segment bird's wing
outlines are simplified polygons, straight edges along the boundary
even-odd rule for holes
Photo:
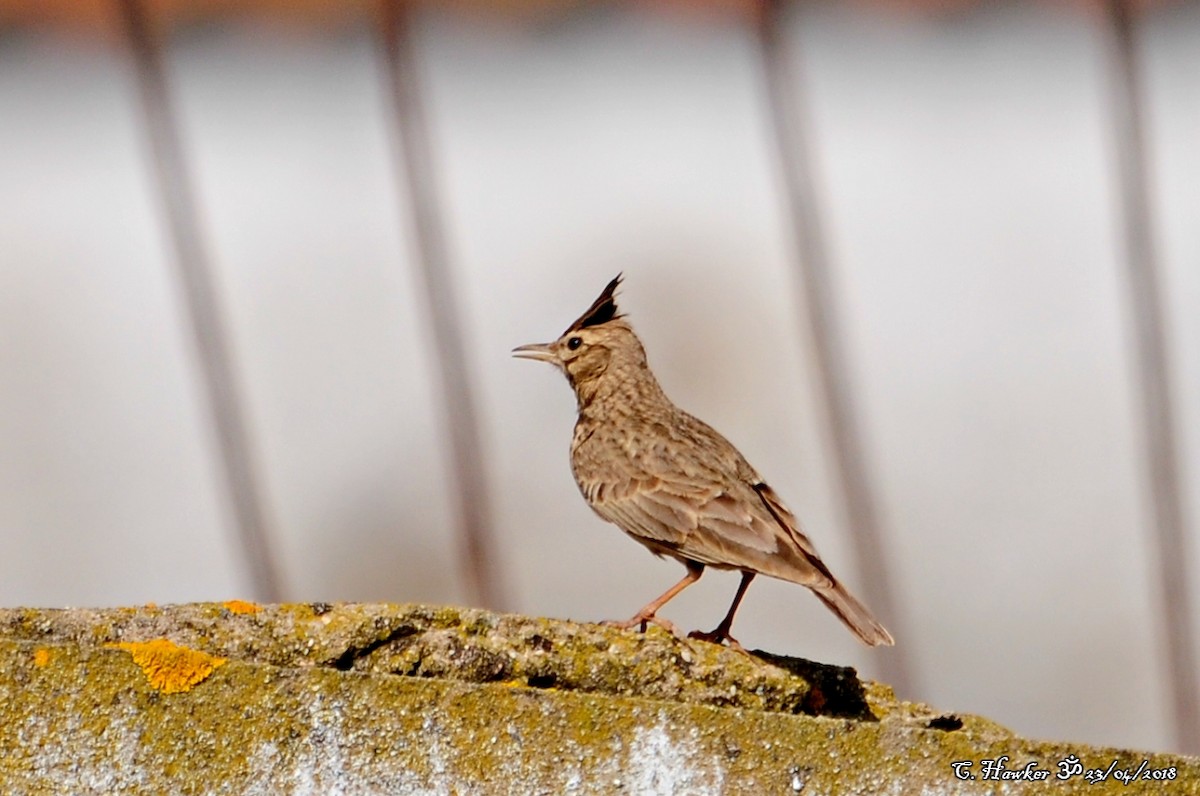
[[[694,471],[689,478],[677,472],[605,482],[584,493],[598,514],[653,548],[666,549],[679,557],[719,567],[750,569],[805,584],[824,585],[829,577],[807,538],[800,533],[793,517],[766,486],[777,508],[773,511],[757,490],[740,481],[720,483],[716,478],[704,478]],[[797,536],[809,555],[797,555]]]
[[[657,552],[722,568],[751,570],[815,588],[827,587],[833,580],[797,521],[741,454],[714,429],[691,415],[677,411],[652,434],[590,437],[590,443],[573,449],[573,470],[583,495],[596,512]]]
[[[830,586],[836,581],[821,559],[810,539],[802,531],[798,521],[771,487],[763,481],[752,486],[754,491],[787,540],[782,546],[787,552],[782,556],[802,578],[798,580],[793,576],[780,576],[817,588]]]
[[[697,526],[696,499],[703,493],[695,489],[681,488],[655,476],[631,477],[589,484],[581,483],[585,496],[592,507],[601,517],[617,525],[633,536],[674,548],[680,546]]]

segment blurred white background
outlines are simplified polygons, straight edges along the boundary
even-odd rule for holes
[[[904,656],[911,679],[900,695],[991,717],[1026,735],[1149,748],[1184,748],[1173,733],[1157,555],[1133,346],[1104,15],[1099,8],[1009,2],[939,10],[891,5],[804,5],[785,30],[808,129],[846,359],[896,599],[877,609],[899,638],[895,651],[864,650],[803,588],[759,578],[742,606],[736,633],[746,646],[858,666],[869,677],[888,671],[885,655]],[[794,508],[829,563],[856,592],[864,592],[831,461],[755,28],[736,7],[538,6],[516,13],[430,6],[416,14],[415,48],[460,333],[479,417],[477,455],[490,488],[491,568],[507,610],[585,620],[625,617],[683,575],[592,515],[578,495],[567,462],[575,399],[552,368],[509,358],[513,345],[554,339],[618,270],[627,275],[621,300],[670,396],[729,436]],[[428,298],[413,237],[378,26],[369,6],[322,12],[175,15],[164,43],[168,82],[247,426],[284,600],[473,602],[456,537],[459,512]],[[89,2],[58,16],[0,2],[0,604],[57,606],[156,603],[260,596],[240,544],[128,46],[117,14]],[[1161,5],[1136,17],[1153,225],[1160,263],[1187,514],[1200,517],[1200,4]],[[685,628],[710,629],[723,614],[738,579],[714,571],[663,611]],[[1189,539],[1189,572],[1200,569],[1200,549]]]

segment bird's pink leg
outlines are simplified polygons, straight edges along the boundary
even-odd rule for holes
[[[738,651],[745,652],[740,643],[730,635],[733,620],[740,603],[749,585],[757,573],[750,571],[743,571],[742,578],[731,606],[725,617],[717,627],[711,632],[694,631],[688,634],[688,638],[697,639],[719,644],[726,641],[730,648]]]
[[[663,628],[682,641],[683,636],[673,623],[656,615],[658,610],[686,587],[699,580],[704,570],[704,565],[686,562],[687,575],[660,596],[643,607],[632,617],[628,620],[622,621],[611,620],[603,622],[604,625],[626,629],[639,626],[641,632],[645,632],[648,623],[653,623]]]

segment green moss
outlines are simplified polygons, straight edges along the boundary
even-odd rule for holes
[[[1090,767],[1141,764],[1140,753],[1025,741],[983,718],[962,715],[956,720],[927,706],[902,702],[885,686],[859,682],[851,670],[789,659],[755,659],[705,644],[684,645],[657,631],[641,635],[587,625],[421,606],[265,606],[259,614],[236,614],[207,605],[91,612],[0,611],[0,793],[94,792],[93,782],[105,782],[104,792],[198,794],[248,792],[480,792],[481,783],[505,781],[521,792],[615,792],[636,792],[789,793],[798,782],[804,793],[915,792],[986,792],[990,783],[962,783],[952,777],[950,762],[1009,756],[1012,768],[1035,759],[1044,770],[1075,753]],[[161,636],[232,659],[187,693],[164,694],[152,689],[126,653],[99,646],[113,640],[136,641]],[[1150,767],[1178,767],[1170,792],[1197,793],[1200,765],[1191,758],[1146,754]],[[1107,792],[1080,779],[1052,785],[1055,794]],[[1158,783],[1136,783],[1120,793],[1161,793]],[[1047,791],[1042,788],[1005,785],[1014,793]],[[41,667],[34,661],[37,649],[52,650]],[[839,706],[840,713],[813,705],[816,700]]]

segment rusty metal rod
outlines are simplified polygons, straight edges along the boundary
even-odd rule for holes
[[[382,0],[381,31],[391,110],[397,134],[397,181],[402,194],[407,197],[411,215],[406,221],[413,235],[419,269],[427,299],[426,321],[433,344],[440,380],[445,439],[449,447],[456,501],[459,546],[466,584],[472,600],[487,607],[500,608],[506,606],[500,573],[500,562],[491,533],[490,489],[483,464],[482,443],[449,257],[445,241],[428,128],[425,120],[412,22],[413,8],[407,0]]]
[[[155,177],[174,254],[175,272],[200,368],[225,483],[242,550],[256,599],[274,602],[282,600],[282,582],[273,551],[260,476],[247,431],[242,392],[231,357],[230,346],[199,221],[192,186],[172,104],[161,47],[151,27],[143,0],[119,0],[118,8],[132,57],[148,144],[153,160]]]
[[[798,66],[790,60],[786,43],[787,3],[783,0],[765,0],[757,18],[757,36],[762,59],[767,101],[783,180],[788,221],[795,249],[796,283],[806,322],[803,332],[815,354],[818,390],[836,476],[843,500],[843,513],[849,527],[861,581],[855,585],[864,595],[866,602],[883,616],[901,645],[906,638],[900,623],[900,614],[886,566],[886,549],[864,451],[838,313],[836,295],[824,233],[799,81],[793,79]],[[910,693],[912,684],[902,646],[882,653],[878,660],[883,677],[902,693]]]
[[[1121,217],[1125,248],[1125,263],[1131,330],[1135,342],[1136,371],[1139,384],[1146,461],[1155,530],[1153,545],[1157,550],[1157,577],[1162,614],[1161,637],[1166,653],[1175,736],[1180,751],[1200,753],[1200,711],[1186,542],[1187,530],[1176,443],[1177,421],[1173,404],[1166,313],[1162,293],[1160,270],[1155,244],[1144,131],[1143,101],[1136,52],[1135,23],[1127,0],[1108,0],[1105,6],[1108,63]]]

